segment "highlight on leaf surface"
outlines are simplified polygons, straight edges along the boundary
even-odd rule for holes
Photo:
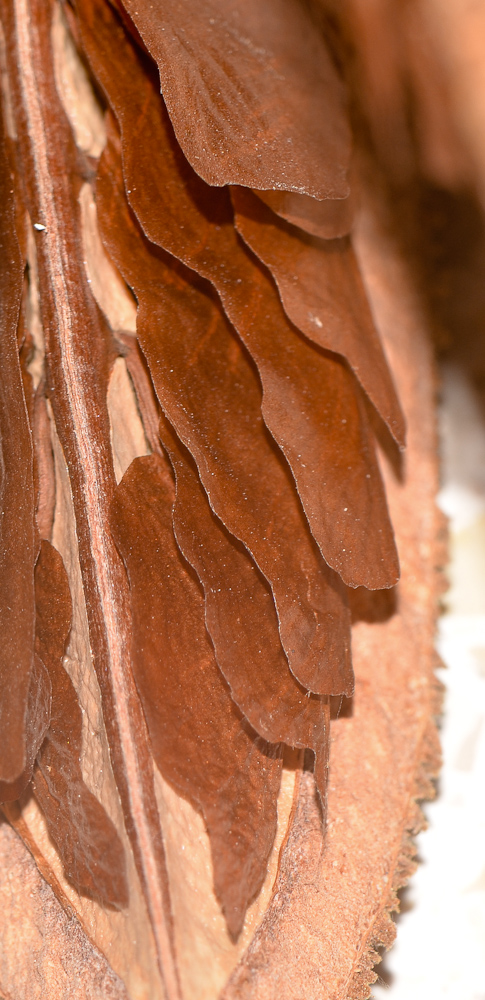
[[[0,418],[3,503],[0,598],[6,640],[0,673],[7,736],[0,751],[0,791],[4,801],[19,799],[19,830],[111,962],[130,982],[133,997],[193,1000],[186,955],[208,966],[205,1000],[215,1000],[246,949],[280,908],[283,921],[291,891],[276,889],[295,863],[294,897],[299,899],[305,851],[297,836],[303,810],[311,814],[308,867],[318,880],[325,850],[332,717],[354,693],[349,589],[388,590],[399,580],[399,561],[373,429],[382,420],[401,448],[406,425],[353,244],[354,197],[348,186],[351,136],[345,88],[314,11],[298,0],[153,4],[123,0],[1,0],[5,89],[16,128],[5,133],[4,172]],[[207,889],[198,914],[188,912],[204,869]]]
[[[344,91],[327,49],[305,6],[286,0],[270,0],[263,5],[251,0],[241,9],[237,3],[212,0],[202,9],[196,2],[186,3],[175,0],[160,7],[128,0],[123,5],[157,64],[160,75],[160,87],[182,150],[202,178],[211,185],[240,184],[263,189],[283,189],[308,194],[320,199],[345,197],[348,191],[346,174],[350,148],[350,132],[344,108]]]

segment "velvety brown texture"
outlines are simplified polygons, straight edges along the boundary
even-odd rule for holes
[[[92,653],[99,685],[112,765],[123,808],[126,825],[154,933],[162,976],[171,999],[179,994],[173,947],[163,844],[156,805],[148,735],[126,652],[131,644],[128,585],[125,571],[109,531],[109,505],[115,486],[106,398],[109,367],[113,356],[111,334],[104,323],[86,282],[77,195],[88,166],[75,146],[66,116],[56,90],[53,61],[50,57],[52,3],[41,0],[2,0],[1,6],[12,95],[27,204],[32,221],[45,228],[35,234],[46,357],[49,397],[70,476]]]
[[[350,239],[324,241],[309,237],[300,231],[282,222],[249,191],[243,188],[232,188],[231,195],[235,211],[235,225],[242,238],[270,271],[277,285],[285,311],[292,322],[321,348],[338,353],[346,360],[376,408],[386,422],[398,444],[405,445],[405,423],[392,379],[372,317]]]
[[[323,239],[331,239],[344,236],[349,233],[353,221],[354,207],[351,195],[342,199],[328,199],[319,201],[306,195],[292,192],[275,190],[256,190],[254,193],[279,216],[308,233]]]
[[[105,905],[121,908],[128,904],[128,888],[123,847],[113,824],[100,804],[84,783],[80,765],[82,742],[82,715],[73,685],[63,666],[62,661],[71,626],[71,597],[66,572],[60,555],[47,541],[43,541],[35,571],[36,617],[36,648],[48,670],[52,688],[52,709],[49,729],[39,754],[34,776],[34,790],[45,817],[48,828],[63,863],[66,876],[78,890],[91,896]]]
[[[346,196],[350,135],[345,111],[343,89],[324,42],[304,4],[290,0],[246,0],[242,9],[236,0],[208,0],[203,5],[193,0],[175,0],[155,5],[147,0],[123,0],[123,4],[159,67],[161,89],[181,147],[198,174],[211,185],[237,183],[252,187],[286,189],[322,198]]]
[[[43,877],[29,851],[15,831],[6,822],[0,822],[0,938],[2,945],[0,969],[0,990],[3,997],[19,1000],[101,1000],[131,1000],[124,985],[111,969],[105,957],[91,942],[70,908],[64,909]]]
[[[228,326],[221,309],[205,289],[191,282],[191,275],[145,239],[126,203],[113,130],[99,167],[97,191],[100,228],[106,247],[138,299],[138,337],[147,360],[160,403],[184,444],[194,456],[210,504],[229,530],[245,544],[272,587],[279,619],[281,637],[293,673],[303,685],[313,691],[328,690],[328,677],[343,677],[344,689],[351,683],[348,664],[350,620],[343,585],[324,563],[309,532],[290,474],[267,433],[261,418],[261,391],[253,369],[241,345]]]
[[[288,323],[270,277],[237,239],[227,192],[209,188],[194,174],[177,145],[149,63],[136,49],[109,6],[95,13],[92,0],[79,0],[83,45],[120,125],[124,175],[128,198],[147,236],[214,284],[228,316],[257,364],[263,387],[262,413],[266,424],[288,459],[313,533],[328,564],[351,586],[364,585],[374,590],[395,584],[399,575],[397,556],[368,422],[353,376],[338,359],[316,349]]]
[[[135,459],[117,489],[112,507],[112,524],[116,542],[128,570],[133,618],[133,660],[136,679],[148,724],[154,757],[164,777],[203,813],[211,841],[215,888],[230,931],[237,938],[243,922],[246,908],[261,887],[276,829],[276,799],[280,783],[281,761],[279,749],[260,740],[238,710],[219,671],[204,623],[204,599],[197,583],[181,556],[173,534],[172,515],[175,491],[168,464],[159,454]]]
[[[20,778],[28,763],[28,704],[34,653],[34,564],[37,552],[34,528],[34,497],[32,444],[18,355],[17,334],[23,277],[23,262],[16,232],[16,212],[12,179],[11,145],[4,131],[4,123],[0,117],[0,445],[1,474],[0,479],[0,626],[1,644],[0,667],[0,780],[3,790],[2,795],[10,795],[7,786]]]

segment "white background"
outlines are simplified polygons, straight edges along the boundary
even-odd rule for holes
[[[421,864],[402,896],[402,913],[397,919],[399,937],[379,968],[380,980],[373,989],[374,1000],[485,1000],[485,413],[467,377],[458,367],[444,367],[442,371],[442,402],[441,413],[442,487],[438,501],[450,520],[450,589],[444,598],[446,610],[440,621],[437,646],[447,669],[438,672],[447,689],[441,733],[444,761],[436,801],[425,806],[429,827],[416,839]]]

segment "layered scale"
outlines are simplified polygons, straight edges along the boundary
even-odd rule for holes
[[[65,9],[72,37],[53,2],[1,0],[14,130],[4,129],[4,192],[2,374],[0,393],[3,504],[1,597],[5,641],[0,675],[5,723],[0,760],[2,801],[34,794],[72,886],[107,909],[128,911],[144,900],[162,982],[170,1000],[179,996],[163,830],[156,798],[159,776],[201,816],[210,840],[214,889],[233,941],[264,881],[277,827],[277,805],[285,747],[307,750],[306,767],[314,770],[324,824],[330,735],[330,699],[353,695],[349,588],[390,589],[399,581],[398,557],[376,453],[373,426],[384,425],[402,447],[405,424],[352,248],[348,171],[350,140],[343,86],[307,9],[293,0],[221,4],[77,1]],[[104,103],[95,139],[60,87],[52,33],[62,29],[85,61],[83,87],[96,86]],[[88,271],[85,205],[98,212],[102,275]],[[125,403],[114,414],[109,392],[122,371]],[[88,756],[90,738],[104,747],[100,774]],[[117,296],[124,308],[110,308],[107,273]]]

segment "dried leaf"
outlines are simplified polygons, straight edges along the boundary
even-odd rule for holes
[[[256,362],[263,386],[262,412],[266,423],[290,464],[313,533],[328,564],[351,586],[364,585],[374,590],[395,584],[399,576],[398,561],[366,415],[352,376],[339,361],[317,350],[288,323],[271,281],[237,239],[226,191],[212,190],[195,175],[178,148],[152,73],[120,24],[106,6],[102,19],[96,19],[96,33],[89,32],[81,20],[83,44],[120,124],[124,174],[128,198],[147,236],[214,284],[226,312]],[[87,14],[93,16],[93,0],[80,0],[78,7]],[[150,148],[144,140],[147,152],[144,156],[138,137],[146,132],[151,137]]]
[[[207,183],[220,186],[233,183],[255,188],[292,190],[321,198],[343,198],[348,192],[346,175],[350,144],[342,86],[324,43],[304,5],[288,0],[246,0],[242,10],[236,0],[209,0],[203,6],[187,0],[171,0],[160,7],[143,0],[121,0],[159,68],[161,89],[181,147],[195,170]]]
[[[73,685],[62,663],[71,625],[71,597],[68,580],[61,556],[47,541],[43,541],[35,573],[36,613],[36,648],[48,670],[52,686],[52,711],[49,729],[39,755],[34,777],[34,790],[45,817],[50,834],[59,852],[68,878],[78,890],[97,899],[104,905],[122,908],[128,904],[128,890],[123,847],[113,824],[100,804],[84,783],[80,765],[82,737],[82,716]]]
[[[324,564],[311,537],[290,476],[268,436],[261,419],[261,392],[253,370],[238,340],[232,334],[217,303],[204,290],[190,281],[190,274],[145,240],[127,207],[115,145],[116,137],[112,129],[101,161],[97,189],[101,231],[107,249],[139,301],[138,338],[148,362],[158,398],[182,441],[194,456],[209,502],[230,532],[243,541],[272,587],[279,618],[282,640],[292,671],[305,687],[318,692],[343,677],[345,690],[349,684],[349,615],[341,582]]]
[[[231,934],[238,937],[247,907],[261,887],[276,829],[276,799],[280,782],[281,758],[276,748],[266,745],[253,734],[232,700],[218,668],[204,622],[204,602],[198,586],[181,557],[173,535],[172,512],[175,493],[170,471],[159,454],[135,459],[117,489],[112,506],[112,523],[117,546],[125,561],[129,577],[133,620],[133,660],[136,680],[146,716],[155,760],[165,778],[203,813],[211,841],[215,885]]]

